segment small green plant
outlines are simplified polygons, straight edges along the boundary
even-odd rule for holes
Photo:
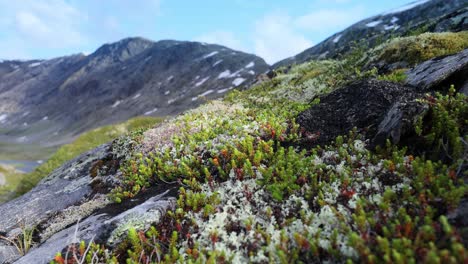
[[[428,95],[421,101],[430,105],[430,110],[427,116],[420,118],[415,128],[416,133],[423,138],[426,146],[428,156],[434,160],[442,160],[456,163],[461,158],[468,147],[465,145],[468,126],[466,119],[468,115],[468,99],[463,93],[457,93],[452,84],[447,95],[443,95],[439,92],[434,95]]]
[[[24,256],[31,249],[34,244],[33,239],[33,235],[35,231],[35,228],[28,227],[24,224],[20,224],[21,233],[16,236],[17,237],[12,238],[8,238],[4,236],[0,236],[0,239],[4,240],[14,246],[20,255]]]
[[[385,75],[379,75],[377,78],[377,79],[387,81],[398,83],[404,83],[407,77],[406,75],[406,71],[409,69],[397,69]]]

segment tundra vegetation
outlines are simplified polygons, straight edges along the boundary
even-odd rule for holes
[[[315,104],[320,104],[319,96],[329,93],[357,79],[372,78],[401,82],[405,80],[404,69],[381,74],[375,69],[365,69],[362,57],[393,62],[402,56],[413,64],[438,56],[457,52],[467,46],[467,32],[452,34],[443,33],[418,35],[389,41],[371,51],[354,50],[340,60],[311,61],[288,69],[278,69],[274,78],[243,91],[232,91],[224,99],[209,102],[152,128],[120,138],[117,142],[132,140],[139,142],[122,163],[120,183],[109,193],[109,199],[116,203],[121,203],[159,185],[176,182],[179,186],[176,207],[147,229],[141,229],[137,223],[125,231],[126,240],[112,247],[87,240],[71,245],[55,256],[51,263],[231,263],[316,263],[320,262],[357,263],[466,263],[468,256],[461,237],[467,230],[454,228],[446,216],[455,209],[468,190],[464,182],[468,139],[468,98],[453,87],[446,87],[448,92],[427,94],[418,100],[430,108],[425,118],[419,119],[413,130],[423,151],[414,152],[414,148],[401,144],[386,144],[372,149],[364,135],[355,130],[338,137],[329,144],[310,147],[318,135],[303,130],[296,122],[296,115]],[[58,166],[61,161],[53,159],[44,169],[45,173]],[[433,51],[418,52],[428,44]]]

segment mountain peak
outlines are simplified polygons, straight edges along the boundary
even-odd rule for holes
[[[99,56],[110,56],[114,58],[114,60],[123,61],[140,53],[154,45],[154,42],[144,38],[140,37],[130,37],[121,40],[117,42],[105,44],[96,50],[92,55]]]

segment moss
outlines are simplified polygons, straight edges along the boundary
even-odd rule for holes
[[[411,66],[436,57],[454,54],[468,48],[468,32],[466,31],[455,33],[425,33],[420,35],[393,39],[379,46],[372,51],[373,57],[370,61],[379,62],[383,62],[389,64],[400,62],[407,62]]]
[[[405,69],[397,69],[387,74],[378,76],[378,79],[381,80],[399,83],[404,83],[407,77],[406,74],[407,69],[403,68]]]

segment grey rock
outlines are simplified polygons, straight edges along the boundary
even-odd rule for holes
[[[22,196],[6,203],[0,205],[0,231],[8,236],[14,233],[15,228],[18,228],[18,222],[28,226],[35,226],[42,221],[46,220],[49,216],[70,206],[82,202],[94,191],[90,185],[91,180],[90,169],[97,160],[109,159],[112,154],[109,144],[105,144],[80,156],[66,163],[41,181],[38,185],[29,192]]]
[[[434,31],[437,32],[445,32],[449,31],[456,32],[461,31],[468,30],[468,7],[456,11],[445,16],[438,20],[434,25]]]
[[[21,257],[16,248],[13,246],[5,244],[5,241],[0,241],[0,263],[11,263],[17,259]]]
[[[403,36],[408,35],[412,31],[424,27],[427,32],[454,31],[466,30],[467,26],[466,11],[468,4],[466,0],[432,0],[416,5],[410,4],[360,21],[342,31],[337,33],[318,44],[294,56],[276,63],[271,67],[276,68],[293,64],[299,64],[311,60],[337,58],[349,51],[355,44],[363,44],[372,47],[377,45],[388,39],[398,36]]]
[[[468,73],[468,48],[458,53],[450,56],[437,58],[426,61],[418,65],[406,73],[407,75],[406,83],[416,87],[419,91],[440,90],[447,90],[451,84],[454,84],[456,88],[460,89],[466,94],[466,85]]]
[[[447,217],[450,223],[451,224],[458,229],[458,231],[462,239],[465,246],[466,248],[468,245],[468,198],[464,197],[465,198],[462,198],[459,205],[453,212],[449,213]],[[466,180],[465,183],[466,185]]]
[[[383,121],[379,124],[377,132],[373,140],[373,144],[380,145],[384,144],[388,138],[394,144],[398,144],[403,136],[413,133],[414,129],[414,125],[418,119],[420,117],[425,115],[429,109],[428,105],[423,103],[418,102],[413,100],[409,100],[406,98],[402,98],[402,100],[395,103],[387,113]]]
[[[175,198],[166,196],[168,191],[151,198],[141,204],[134,207],[115,216],[105,213],[93,215],[74,225],[57,233],[40,245],[36,247],[15,262],[19,264],[40,263],[49,263],[56,253],[65,250],[68,245],[82,241],[90,242],[105,243],[109,245],[120,242],[124,237],[127,225],[135,226],[137,221],[143,225],[142,228],[148,228],[150,224],[157,223],[168,210],[174,210],[175,206]],[[121,235],[114,235],[118,231],[122,231]]]
[[[408,100],[415,99],[418,95],[412,87],[389,82],[373,80],[363,80],[348,85],[320,98],[320,103],[299,114],[296,121],[307,131],[306,133],[314,134],[314,140],[308,143],[313,145],[320,144],[327,144],[334,140],[338,135],[347,135],[349,131],[356,127],[360,132],[365,132],[368,138],[372,139],[378,131],[379,124],[384,120],[387,113],[393,107],[397,109],[400,107],[394,105],[403,99]],[[404,115],[396,112],[396,117],[402,116],[394,121],[393,114],[390,114],[390,120],[385,122],[382,126],[388,129],[388,136],[398,136],[399,130],[403,127],[401,120]]]

